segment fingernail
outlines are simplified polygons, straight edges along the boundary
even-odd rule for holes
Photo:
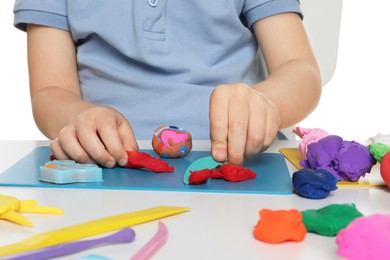
[[[123,159],[120,159],[118,163],[119,163],[120,166],[125,166],[127,164],[128,160],[125,158],[121,158]]]
[[[125,147],[125,150],[128,151],[137,151],[138,149],[138,147],[137,146],[133,147],[135,146],[129,146]]]
[[[221,161],[221,162],[226,160],[226,154],[225,149],[219,147],[214,149],[213,150],[213,156],[215,160],[220,161]]]
[[[115,166],[116,162],[113,160],[111,160],[107,162],[106,165],[107,168],[113,168]]]

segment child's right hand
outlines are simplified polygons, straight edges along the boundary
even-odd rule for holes
[[[72,159],[80,163],[97,163],[107,168],[111,168],[118,164],[122,166],[127,165],[127,155],[126,150],[138,151],[138,146],[134,134],[130,125],[124,116],[113,108],[100,106],[95,106],[84,111],[71,120],[69,124],[62,128],[58,135],[51,144],[51,149],[55,157],[62,160],[67,159]]]

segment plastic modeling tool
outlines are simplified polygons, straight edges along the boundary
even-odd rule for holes
[[[18,254],[14,256],[10,256],[7,260],[13,260],[36,259],[49,259],[63,256],[80,252],[99,245],[113,243],[129,243],[133,241],[135,237],[135,231],[129,228],[126,228],[108,236],[100,238],[88,240],[72,242],[53,246],[43,248],[24,253]]]
[[[83,238],[108,232],[143,223],[188,211],[191,208],[183,207],[158,206],[156,207],[108,217],[95,220],[67,227],[62,228],[39,234],[34,235],[20,242],[1,247],[0,248],[0,256],[4,256],[55,245],[72,241]]]
[[[198,171],[204,169],[211,169],[216,167],[222,164],[221,162],[218,162],[213,159],[212,156],[208,156],[199,159],[190,164],[190,165],[186,170],[184,174],[183,180],[185,184],[189,184],[189,178],[191,174],[191,171]]]
[[[83,164],[77,163],[72,160],[54,160],[44,163],[46,164],[40,167],[40,175],[39,179],[42,181],[51,183],[60,184],[72,183],[81,182],[98,182],[103,181],[102,169],[95,164]]]
[[[20,212],[33,213],[59,214],[63,214],[63,210],[59,208],[42,206],[39,206],[35,200],[18,200],[17,198],[10,196],[0,195],[0,219],[4,219],[15,223],[20,225],[29,226],[33,226],[33,223],[19,214]]]
[[[166,242],[168,238],[168,230],[166,226],[163,222],[159,221],[158,224],[158,229],[154,236],[132,257],[131,256],[130,260],[146,260],[151,258]]]

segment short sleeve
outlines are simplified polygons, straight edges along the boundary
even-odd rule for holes
[[[297,13],[303,18],[302,12],[300,8],[300,4],[299,0],[246,0],[243,10],[244,15],[247,21],[248,27],[252,27],[255,22],[270,16],[277,14],[291,12]]]
[[[69,25],[67,17],[66,0],[16,0],[14,7],[14,26],[19,29],[25,31],[27,24],[35,24],[47,26],[56,28],[64,30],[69,30]]]

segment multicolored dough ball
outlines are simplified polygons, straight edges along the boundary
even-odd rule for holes
[[[160,157],[167,158],[177,158],[182,157],[186,155],[191,151],[192,147],[192,138],[191,134],[187,131],[178,127],[174,126],[160,126],[155,130],[152,141],[152,146],[154,150]]]

